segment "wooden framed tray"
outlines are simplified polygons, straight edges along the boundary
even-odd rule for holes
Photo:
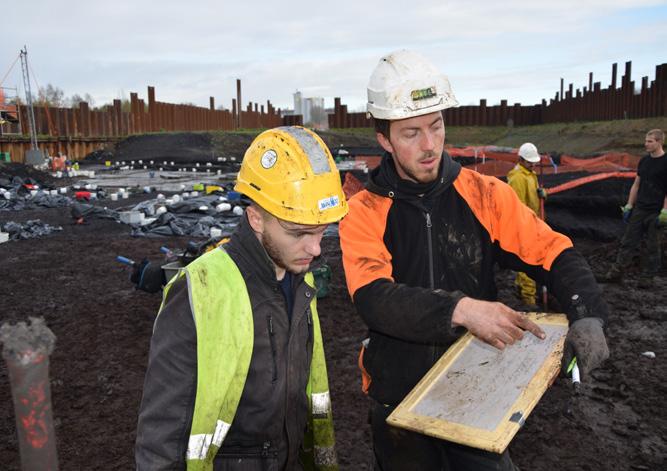
[[[539,324],[546,334],[546,339],[542,340],[527,332],[522,340],[501,351],[484,343],[468,333],[461,338],[444,354],[387,419],[388,424],[445,440],[502,454],[559,371],[568,324],[566,316],[562,314],[528,313],[529,318]]]

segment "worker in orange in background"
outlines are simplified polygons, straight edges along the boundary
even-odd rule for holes
[[[667,226],[667,160],[663,147],[665,139],[665,133],[659,129],[653,129],[646,134],[645,141],[645,148],[648,154],[640,160],[636,177],[630,190],[627,204],[622,208],[624,220],[627,224],[615,262],[607,273],[599,281],[612,282],[621,282],[625,271],[630,265],[635,254],[639,250],[643,236],[646,235],[646,257],[643,261],[643,268],[637,287],[647,289],[653,287],[655,275],[659,272],[661,265],[661,246],[660,227]]]
[[[535,165],[540,162],[540,156],[535,145],[531,143],[525,143],[519,148],[518,155],[518,164],[507,174],[507,181],[516,193],[520,200],[538,216],[543,217],[540,210],[540,199],[546,199],[546,190],[539,186],[537,175],[533,169]],[[521,299],[525,306],[525,310],[535,311],[538,309],[536,302],[536,282],[523,272],[517,272],[515,283]]]
[[[567,237],[552,230],[519,200],[512,189],[497,178],[481,175],[454,162],[444,150],[445,128],[443,109],[458,105],[446,76],[421,55],[405,50],[383,56],[369,80],[367,109],[374,119],[377,141],[386,151],[379,166],[370,173],[367,188],[349,199],[350,212],[340,223],[340,238],[348,290],[356,308],[367,325],[370,337],[361,362],[370,377],[371,421],[376,470],[406,470],[507,471],[515,469],[508,452],[496,454],[456,444],[388,425],[386,418],[451,345],[467,331],[489,345],[501,349],[518,341],[527,333],[543,338],[544,332],[522,314],[498,302],[494,274],[495,265],[523,272],[548,286],[568,315],[571,325],[565,341],[565,365],[575,353],[583,379],[609,356],[603,328],[609,311],[589,267]]]

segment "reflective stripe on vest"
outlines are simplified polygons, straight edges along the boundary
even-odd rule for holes
[[[313,351],[310,373],[307,389],[307,394],[310,404],[308,426],[304,439],[303,450],[301,457],[305,470],[333,471],[338,469],[335,447],[333,421],[324,351],[316,300],[314,295],[310,305],[312,315],[314,336]],[[309,271],[305,277],[306,283],[316,291],[313,274]]]
[[[179,272],[164,289],[164,300],[174,281],[182,276],[187,276],[189,297],[197,332],[197,389],[192,424],[186,457],[188,471],[210,471],[213,467],[213,461],[232,423],[248,373],[254,338],[252,309],[244,279],[235,263],[223,249],[219,248],[201,256]],[[312,315],[314,336],[313,353],[307,390],[310,405],[308,426],[303,448],[306,452],[301,455],[306,470],[311,469],[326,471],[338,469],[335,454],[333,425],[324,352],[315,295],[310,305]],[[313,273],[307,273],[305,278],[308,285],[314,288]]]

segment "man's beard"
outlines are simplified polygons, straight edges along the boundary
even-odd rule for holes
[[[430,183],[437,179],[438,175],[439,165],[434,167],[434,169],[429,173],[425,174],[420,178],[413,172],[409,169],[402,166],[395,158],[395,164],[400,167],[405,174],[411,179],[415,182],[420,183]],[[421,157],[417,163],[422,162],[420,161],[433,158],[437,155],[433,152],[428,152]],[[424,175],[426,178],[425,180]]]
[[[284,256],[278,248],[268,232],[264,232],[262,235],[262,244],[269,257],[272,261],[276,267],[281,268],[292,273],[297,274],[308,270],[309,266],[304,267],[302,270],[296,269],[295,271],[294,267],[289,267],[287,262]]]

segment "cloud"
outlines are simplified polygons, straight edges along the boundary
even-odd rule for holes
[[[634,70],[645,75],[663,58],[659,57],[666,39],[664,29],[667,12],[664,2],[652,0],[534,2],[525,0],[487,1],[417,1],[392,5],[380,0],[358,1],[340,0],[334,8],[303,0],[286,2],[252,1],[140,1],[118,0],[104,3],[79,0],[61,0],[56,6],[44,0],[17,3],[3,11],[3,42],[0,47],[7,64],[0,63],[0,74],[9,65],[22,45],[28,44],[31,62],[41,85],[52,83],[71,93],[91,93],[99,104],[118,96],[119,91],[138,91],[144,98],[146,85],[155,85],[159,101],[192,102],[208,107],[208,96],[214,96],[217,103],[229,106],[236,93],[235,78],[243,80],[243,101],[272,102],[277,106],[290,107],[294,90],[325,97],[328,107],[337,95],[353,109],[364,105],[366,81],[381,55],[399,48],[413,48],[424,53],[449,75],[460,102],[473,104],[486,97],[490,104],[503,98],[528,104],[553,95],[562,76],[586,86],[588,70],[603,78],[613,62],[633,61]],[[20,75],[11,78],[20,83]]]

